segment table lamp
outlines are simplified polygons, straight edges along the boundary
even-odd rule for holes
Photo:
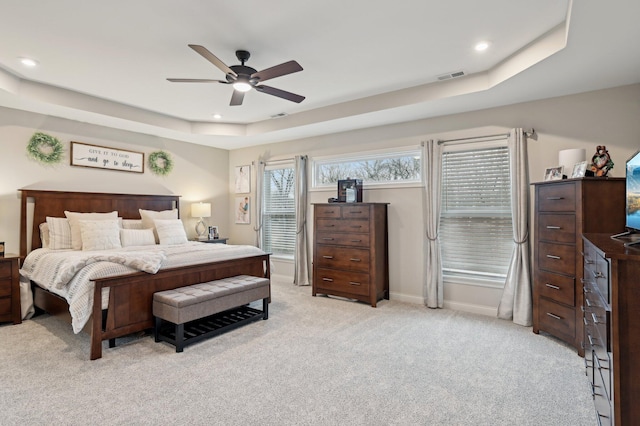
[[[203,238],[207,231],[207,226],[203,219],[211,216],[211,203],[201,203],[193,203],[191,206],[191,213],[192,217],[198,217],[199,219],[195,227],[196,232],[199,238]]]

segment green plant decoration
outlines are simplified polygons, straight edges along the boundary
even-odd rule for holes
[[[151,171],[156,175],[165,176],[169,174],[173,168],[173,161],[168,153],[161,151],[157,151],[150,154],[148,158],[148,165]]]
[[[37,132],[32,137],[27,147],[27,151],[28,155],[36,160],[46,164],[55,164],[61,162],[64,152],[64,145],[56,138],[46,134]]]

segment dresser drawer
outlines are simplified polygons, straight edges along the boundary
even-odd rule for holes
[[[12,280],[10,279],[0,279],[0,297],[6,296],[10,296],[12,292]]]
[[[315,216],[321,218],[319,217],[326,218],[341,218],[341,210],[340,205],[335,205],[315,205]]]
[[[356,205],[341,206],[342,214],[342,219],[369,219],[369,208],[364,206],[360,206]]]
[[[608,261],[599,255],[596,256],[595,270],[591,277],[596,284],[600,293],[607,303],[611,302],[610,288],[609,283],[609,267],[610,265]]]
[[[370,263],[369,258],[370,254],[369,250],[353,248],[343,248],[339,247],[318,245],[316,248],[316,266],[322,268],[340,269],[361,272],[369,272],[369,267]]]
[[[330,233],[318,232],[316,236],[317,242],[319,244],[325,244],[340,245],[356,247],[369,247],[370,239],[369,234],[348,234],[342,233],[338,234],[334,233]]]
[[[354,295],[365,296],[369,296],[369,274],[365,273],[347,272],[323,268],[316,268],[316,281],[315,285],[319,292],[323,290],[354,294]]]
[[[570,245],[547,243],[539,242],[537,254],[538,256],[538,264],[541,269],[575,276],[576,268],[576,255],[575,246]]]
[[[537,269],[536,274],[536,287],[539,296],[543,296],[564,304],[572,306],[575,306],[575,278],[543,271]]]
[[[538,188],[538,196],[537,200],[538,206],[538,211],[545,212],[572,212],[576,210],[576,186],[572,183],[568,183],[566,184],[561,184],[543,185]]]
[[[538,309],[538,321],[540,329],[546,331],[555,336],[571,341],[575,340],[575,309],[565,306],[544,298],[539,298]]]
[[[369,233],[369,221],[363,220],[359,220],[349,221],[337,219],[316,219],[316,232],[354,232]]]
[[[7,316],[11,315],[12,311],[11,307],[12,307],[11,301],[11,297],[4,297],[0,298],[0,316]]]
[[[574,214],[540,214],[537,219],[538,221],[538,237],[540,241],[545,241],[563,243],[575,243],[576,239],[576,222]]]
[[[12,274],[12,262],[5,261],[1,261],[3,262],[0,262],[0,278],[10,278]]]

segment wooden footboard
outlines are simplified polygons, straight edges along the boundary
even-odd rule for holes
[[[242,274],[270,278],[269,254],[161,270],[157,274],[151,275],[143,272],[108,278],[102,278],[95,281],[91,334],[91,352],[90,359],[94,360],[102,357],[102,341],[109,340],[153,327],[152,301],[154,292],[172,289],[188,285],[220,279]],[[109,287],[110,291],[108,307],[104,322],[94,320],[103,316],[101,295],[103,287]]]

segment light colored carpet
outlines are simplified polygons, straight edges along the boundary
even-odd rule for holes
[[[115,349],[104,348],[102,360],[89,361],[89,340],[87,335],[73,335],[70,326],[46,314],[18,325],[0,326],[0,425],[34,424],[103,425],[235,424],[294,425],[592,425],[597,424],[582,361],[572,349],[549,337],[533,335],[531,329],[493,318],[384,300],[377,307],[326,297],[312,297],[310,288],[273,282],[269,321],[260,321],[186,348],[180,355],[167,343],[155,343],[149,335],[120,340]]]

